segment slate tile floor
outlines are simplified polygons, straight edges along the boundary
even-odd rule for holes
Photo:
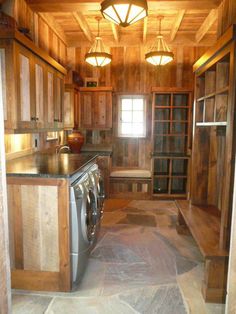
[[[217,314],[224,313],[224,306],[217,304],[205,304],[201,294],[201,281],[203,277],[203,262],[199,251],[191,236],[181,236],[176,233],[175,227],[177,212],[174,202],[170,201],[145,201],[107,200],[106,207],[99,240],[90,257],[88,266],[78,290],[71,293],[43,293],[19,291],[13,290],[13,313],[20,314],[28,313],[37,314],[45,313],[50,314],[130,314],[134,313],[147,314],[183,314],[187,313],[202,314]]]

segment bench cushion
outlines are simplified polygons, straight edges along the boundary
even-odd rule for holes
[[[151,172],[148,170],[133,169],[129,169],[127,170],[119,170],[113,171],[110,173],[110,177],[116,177],[133,178],[151,178]]]

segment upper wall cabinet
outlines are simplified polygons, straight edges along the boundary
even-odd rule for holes
[[[79,99],[79,91],[78,87],[74,84],[66,84],[65,86],[64,99],[64,128],[68,129],[77,128],[79,127],[80,120]]]
[[[112,87],[93,87],[89,88],[83,87],[85,88],[80,88],[80,95],[81,123],[80,127],[87,129],[108,129],[112,128]]]
[[[4,114],[5,128],[6,132],[28,132],[49,129],[59,129],[63,127],[63,113],[64,91],[64,77],[66,70],[42,50],[35,46],[32,42],[16,31],[9,34],[1,34],[0,41],[0,62],[2,77],[1,82],[2,98],[4,109]]]

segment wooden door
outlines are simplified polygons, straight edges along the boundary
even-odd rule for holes
[[[35,90],[35,114],[36,118],[37,128],[42,128],[44,127],[46,104],[45,106],[46,94],[45,96],[46,86],[45,77],[46,73],[45,68],[46,66],[44,62],[40,59],[36,57],[35,56],[34,63],[34,70],[35,76],[34,74],[35,80],[34,78]]]
[[[31,129],[36,127],[36,122],[35,99],[34,97],[35,93],[35,86],[31,83],[34,81],[33,72],[33,57],[31,52],[22,46],[17,44],[16,47],[16,79],[17,89],[18,119],[17,117],[18,123],[18,128],[21,129],[29,128]]]
[[[74,100],[75,102],[74,95],[74,89],[73,87],[71,88],[66,88],[64,94],[64,128],[73,128],[74,126]]]
[[[92,110],[94,106],[94,93],[92,92],[81,92],[80,95],[81,114],[81,127],[88,128],[95,128],[95,126],[93,124],[93,114]]]
[[[62,128],[63,126],[63,113],[64,95],[64,76],[57,71],[55,73],[55,78],[54,82],[55,86],[54,90],[55,94],[54,113],[54,117],[55,127],[58,128]]]

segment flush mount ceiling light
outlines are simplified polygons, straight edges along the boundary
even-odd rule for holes
[[[98,32],[94,42],[88,53],[86,53],[85,57],[85,61],[91,65],[94,66],[98,67],[102,67],[110,63],[112,59],[112,56],[106,50],[102,41],[102,39],[100,36],[100,30],[99,25],[101,18],[102,17],[96,17],[96,19],[98,23]]]
[[[105,18],[121,26],[126,27],[147,16],[148,7],[147,6],[147,1],[143,0],[104,0],[101,4],[101,12],[104,18]]]
[[[156,40],[154,44],[151,48],[150,50],[145,56],[146,61],[156,66],[161,65],[165,65],[170,62],[174,59],[174,54],[170,50],[163,38],[163,35],[161,35],[161,21],[163,18],[163,16],[159,16],[158,18],[159,22],[159,32],[157,36]]]

